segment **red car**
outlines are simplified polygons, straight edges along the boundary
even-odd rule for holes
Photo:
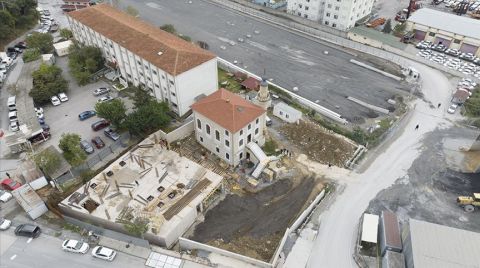
[[[100,120],[96,122],[91,125],[92,130],[96,131],[100,130],[109,126],[110,124],[107,120],[103,119],[101,120]]]
[[[2,187],[8,190],[14,190],[20,187],[22,185],[16,181],[13,180],[9,178],[5,179],[1,182]]]
[[[97,149],[103,148],[105,145],[105,144],[102,139],[98,136],[95,137],[90,141],[94,144]]]

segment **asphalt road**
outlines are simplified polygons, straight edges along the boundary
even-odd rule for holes
[[[120,0],[121,7],[131,6],[138,10],[141,18],[155,25],[173,24],[178,32],[190,36],[194,40],[200,40],[208,43],[211,51],[223,58],[232,62],[236,59],[241,67],[260,75],[266,70],[266,77],[275,79],[272,81],[288,89],[299,88],[298,94],[341,114],[348,119],[358,116],[367,116],[368,110],[346,99],[345,96],[352,96],[374,105],[386,107],[386,100],[394,94],[399,84],[394,80],[350,63],[351,55],[270,25],[200,0],[189,1],[165,0]],[[238,38],[243,38],[245,42],[238,42]],[[229,41],[235,41],[235,45],[230,45]],[[253,38],[245,38],[248,33]],[[324,55],[324,51],[329,51],[328,55]],[[259,34],[254,33],[259,30]]]
[[[24,237],[16,237],[13,233],[13,227],[8,230],[1,232],[1,255],[0,268],[8,268],[65,267],[71,268],[98,267],[144,267],[145,260],[141,258],[118,252],[116,257],[113,262],[109,262],[91,257],[91,248],[87,254],[79,254],[64,252],[61,248],[62,240],[54,237],[42,234],[41,236],[29,242],[29,239]]]

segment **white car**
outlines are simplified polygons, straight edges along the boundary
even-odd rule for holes
[[[448,108],[447,112],[451,114],[455,113],[456,110],[458,106],[459,105],[453,104]]]
[[[62,245],[63,250],[65,251],[69,251],[74,253],[78,253],[85,254],[89,249],[89,245],[86,243],[75,240],[65,240]]]
[[[98,258],[110,261],[113,261],[117,253],[113,250],[112,249],[100,246],[96,246],[98,247],[93,248],[92,252],[92,256]]]
[[[68,98],[66,94],[64,93],[59,93],[58,95],[58,99],[59,98],[61,102],[65,102],[68,101]]]
[[[58,97],[57,96],[53,96],[52,98],[51,96],[51,102],[53,106],[57,106],[61,104],[61,103]]]
[[[12,194],[4,190],[0,190],[0,201],[4,202],[8,202],[12,197]]]
[[[43,119],[44,117],[43,108],[38,108],[36,107],[34,108],[37,118]]]
[[[99,103],[107,102],[112,100],[115,99],[110,96],[109,95],[102,97],[96,101]]]
[[[10,131],[14,132],[19,131],[19,125],[18,121],[11,121],[10,124]]]
[[[11,221],[6,219],[0,218],[0,230],[7,230],[11,225]]]

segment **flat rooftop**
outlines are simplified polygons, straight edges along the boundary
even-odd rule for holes
[[[192,224],[194,220],[190,217],[197,209],[198,205],[220,186],[223,177],[181,156],[172,150],[168,150],[158,142],[154,134],[144,140],[105,169],[85,185],[60,203],[74,211],[84,213],[105,220],[118,223],[130,221],[137,216],[150,219],[149,232],[159,236],[165,236],[171,233],[180,225]]]

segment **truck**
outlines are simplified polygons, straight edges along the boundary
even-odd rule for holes
[[[475,208],[479,209],[480,207],[480,193],[473,193],[473,196],[461,196],[457,197],[457,204],[462,207],[463,207],[466,212],[472,212],[476,209]]]

